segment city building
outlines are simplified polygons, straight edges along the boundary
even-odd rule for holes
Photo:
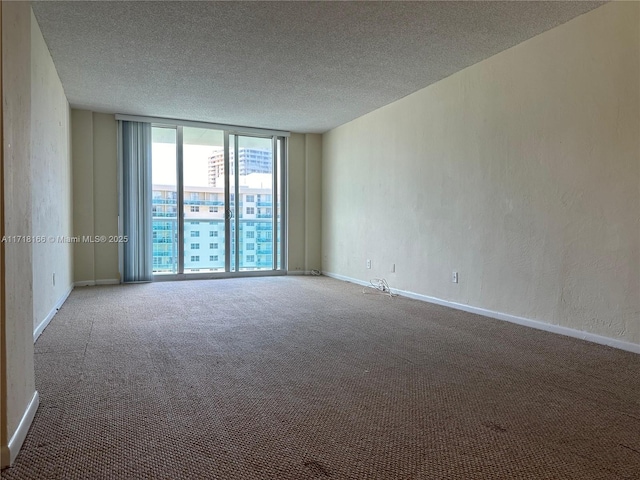
[[[272,173],[272,153],[270,149],[265,149],[238,147],[238,172],[240,176],[248,175],[252,173]],[[224,149],[219,149],[209,158],[208,169],[209,184],[213,186],[219,186],[219,178],[222,178],[224,174]],[[230,151],[230,167],[233,172],[234,166],[234,157],[233,148]]]
[[[225,208],[223,187],[185,187],[184,196],[184,273],[203,272],[217,272],[225,270]],[[237,206],[239,217],[239,270],[273,269],[274,230],[273,215],[273,196],[270,189],[240,186],[240,194]],[[152,199],[153,227],[153,270],[155,274],[173,274],[177,272],[178,262],[178,243],[177,193],[174,187],[167,185],[154,185]],[[235,222],[230,220],[231,242],[231,269],[235,271]],[[233,220],[234,208],[230,208]]]

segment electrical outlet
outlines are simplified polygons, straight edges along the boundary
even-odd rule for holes
[[[458,272],[454,271],[453,273],[452,271],[452,283],[458,283]]]
[[[371,269],[371,260],[369,259],[367,259],[366,264],[367,269]]]

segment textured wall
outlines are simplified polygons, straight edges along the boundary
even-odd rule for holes
[[[94,236],[93,161],[93,117],[92,112],[73,109],[71,113],[72,137],[73,203],[73,228],[74,236]],[[94,243],[76,243],[73,248],[74,262],[74,282],[95,282]]]
[[[288,155],[288,207],[288,270],[292,273],[307,273],[313,269],[320,269],[321,221],[321,136],[317,134],[294,134],[289,138]]]
[[[304,186],[305,180],[305,135],[293,133],[288,140],[288,210],[287,214],[288,218],[287,232],[288,268],[290,272],[305,272],[305,251],[304,247],[305,237],[305,190]]]
[[[90,236],[103,235],[108,237],[117,235],[118,198],[117,181],[117,125],[114,115],[73,109],[72,114],[72,132],[74,236]],[[109,283],[119,281],[118,262],[118,243],[79,243],[74,246],[74,281],[80,284]]]
[[[322,184],[321,180],[322,168],[322,136],[318,134],[306,134],[305,151],[306,166],[305,173],[305,270],[321,270],[321,211],[322,207],[321,200],[322,196],[321,194]]]
[[[32,13],[31,30],[31,174],[33,184],[32,221],[33,235],[47,237],[47,243],[33,243],[33,273],[34,329],[44,320],[72,287],[72,244],[49,241],[49,237],[72,236],[71,179],[71,164],[69,138],[70,133],[69,106],[54,65],[35,18]],[[55,285],[53,279],[55,273]]]
[[[93,169],[94,177],[94,235],[118,236],[118,197],[117,174],[117,123],[113,115],[94,113],[93,117],[94,165]],[[95,245],[95,269],[97,282],[119,280],[118,255],[118,243],[100,243]]]
[[[458,73],[438,83],[323,135],[323,270],[362,280],[385,276],[392,287],[640,344],[640,186],[639,4],[615,1]],[[451,283],[451,272],[459,271],[460,283]],[[372,259],[372,270],[366,270],[366,258]]]
[[[4,265],[4,247],[0,244],[0,351],[0,469],[10,462],[8,446],[6,422],[6,349],[4,346],[4,336],[6,321],[4,302],[5,279],[4,270],[1,266]],[[3,108],[4,100],[2,76],[2,67],[0,67],[0,129],[4,130],[3,124],[4,116],[4,112]],[[4,210],[4,172],[0,169],[0,209]],[[2,22],[2,5],[0,1],[0,61],[3,67],[2,43],[3,45]],[[0,146],[0,161],[4,166],[4,152],[5,146],[3,140]],[[0,233],[4,234],[4,225],[0,225]],[[0,218],[4,219],[3,212],[0,212]]]
[[[30,86],[30,32],[31,12],[29,2],[2,2],[2,53],[3,113],[4,206],[4,226],[6,235],[32,235],[32,194],[30,132],[31,95]],[[7,443],[15,431],[35,391],[33,356],[33,301],[32,278],[32,245],[27,243],[5,243],[5,314],[3,327],[4,353],[2,369],[3,394],[2,437],[3,463],[6,462]]]

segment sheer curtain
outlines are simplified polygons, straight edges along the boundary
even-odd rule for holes
[[[126,237],[128,241],[121,243],[121,274],[122,282],[139,282],[152,281],[153,258],[152,253],[152,214],[151,209],[152,195],[151,156],[152,145],[151,124],[147,123],[119,120],[120,146],[120,201],[121,229],[122,235]]]

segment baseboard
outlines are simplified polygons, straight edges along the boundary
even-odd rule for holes
[[[39,395],[37,391],[35,391],[31,400],[17,428],[8,443],[9,463],[2,467],[12,465],[16,458],[25,440],[39,405]]]
[[[101,280],[83,280],[74,282],[75,287],[95,286],[104,285],[113,285],[120,284],[120,279],[103,279]]]
[[[344,281],[364,286],[369,286],[372,284],[368,281],[365,281],[349,277],[342,275],[329,272],[322,271],[322,275],[330,277],[335,279]],[[393,293],[396,293],[396,290],[394,288]]]
[[[635,353],[640,355],[640,345],[594,334],[587,332],[570,328],[512,315],[472,306],[449,301],[408,291],[393,289],[392,287],[392,292],[399,295],[468,312],[533,328],[567,336]],[[326,276],[340,280],[366,286],[371,284],[368,282],[329,272],[321,272]]]
[[[74,287],[72,285],[60,298],[56,303],[54,307],[42,321],[34,330],[34,343],[48,325],[58,311],[64,303],[70,294]]]

